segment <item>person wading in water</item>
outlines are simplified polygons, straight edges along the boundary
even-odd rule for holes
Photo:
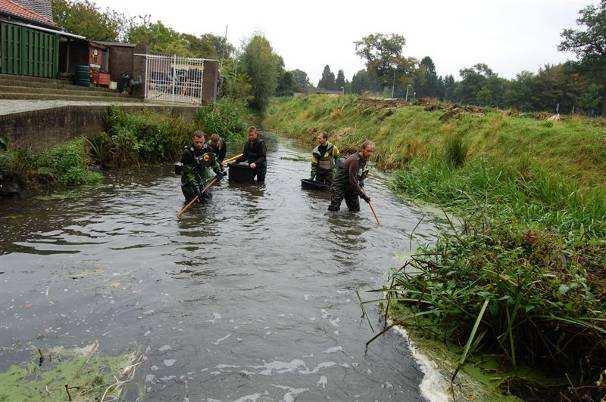
[[[254,170],[258,183],[264,183],[267,168],[266,155],[267,151],[265,142],[260,138],[256,127],[252,126],[248,130],[248,140],[244,146],[242,155],[235,160],[236,163],[246,161],[249,165],[250,168]]]
[[[370,203],[370,199],[363,190],[360,182],[363,178],[366,166],[368,160],[374,152],[375,147],[373,142],[365,139],[359,151],[352,155],[338,168],[336,176],[331,188],[331,202],[328,208],[329,211],[339,211],[341,204],[344,198],[349,210],[353,212],[360,212],[359,197]]]
[[[205,134],[201,131],[196,131],[193,136],[193,144],[184,148],[181,159],[182,166],[181,183],[181,188],[187,202],[191,201],[196,195],[199,196],[198,201],[209,201],[212,197],[211,193],[207,191],[201,195],[201,192],[213,177],[211,168],[219,179],[224,176],[212,150],[205,145]]]
[[[213,153],[214,153],[218,163],[222,164],[225,159],[227,151],[225,142],[222,139],[218,134],[212,134],[209,141],[207,145]]]
[[[311,169],[311,180],[314,180],[325,183],[332,184],[333,180],[333,172],[340,154],[338,148],[329,142],[328,141],[328,134],[325,132],[321,132],[317,138],[318,146],[316,146],[312,152]]]

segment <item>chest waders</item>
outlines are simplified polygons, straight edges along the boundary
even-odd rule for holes
[[[210,181],[213,177],[212,171],[217,167],[216,159],[214,154],[210,149],[204,148],[198,152],[192,147],[187,147],[184,152],[184,155],[182,159],[183,163],[181,179],[181,185],[182,191],[187,202],[193,199]],[[199,199],[201,202],[208,201],[212,198],[212,192],[206,191]]]
[[[262,140],[256,140],[254,144],[247,143],[245,153],[246,159],[249,164],[254,162],[261,156],[259,150],[260,148],[266,146]],[[267,165],[266,160],[262,162],[257,164],[255,169],[254,169],[257,180],[260,183],[264,183],[267,170]]]
[[[313,159],[311,172],[312,180],[314,179],[317,181],[329,184],[333,182],[335,162],[335,156],[334,154],[335,148],[333,144],[329,144],[323,152],[320,151],[320,146],[317,146],[312,152]]]
[[[350,212],[360,212],[359,194],[356,188],[353,189],[349,181],[349,168],[351,161],[348,160],[338,169],[336,177],[331,188],[331,202],[328,208],[329,211],[339,211],[342,202],[344,199]],[[360,156],[358,152],[349,158],[356,158],[358,162],[358,169],[356,173],[356,178],[360,179],[360,173],[366,172],[366,162]]]

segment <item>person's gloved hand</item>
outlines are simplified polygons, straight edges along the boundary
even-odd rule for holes
[[[363,194],[362,192],[361,197],[365,202],[370,203],[371,200],[369,196],[364,193]]]
[[[228,174],[224,171],[220,171],[216,173],[216,177],[217,177],[219,181],[223,179]]]

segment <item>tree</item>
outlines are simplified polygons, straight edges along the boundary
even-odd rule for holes
[[[511,107],[514,107],[522,111],[528,111],[535,110],[535,106],[536,102],[535,97],[538,91],[537,86],[537,75],[528,71],[521,71],[512,82],[506,95],[506,104]]]
[[[291,71],[291,72],[295,86],[295,92],[304,92],[311,88],[312,86],[309,80],[307,73],[299,69],[296,69]]]
[[[208,33],[198,36],[187,34],[181,34],[181,36],[188,44],[188,48],[193,57],[215,59],[223,60],[229,58],[235,50],[233,46],[223,37]]]
[[[563,30],[562,35],[562,41],[558,47],[560,51],[573,51],[583,66],[583,68],[596,78],[596,84],[601,85],[602,109],[602,115],[606,115],[606,89],[603,84],[606,76],[606,0],[601,0],[599,6],[591,5],[579,11],[579,17],[576,23],[583,28],[578,30],[570,29]]]
[[[242,58],[243,69],[251,81],[253,99],[248,104],[254,109],[263,114],[268,105],[270,97],[275,93],[278,82],[280,71],[283,67],[283,61],[281,57],[274,53],[270,43],[263,35],[255,34],[244,47]]]
[[[239,60],[231,58],[224,60],[221,70],[221,96],[236,99],[241,99],[249,103],[253,101],[252,86],[249,77],[244,73],[243,68],[238,66]]]
[[[416,59],[405,57],[402,52],[406,42],[405,38],[401,35],[395,34],[386,35],[379,33],[375,33],[367,36],[358,41],[354,42],[356,50],[356,54],[365,60],[368,73],[383,87],[390,87],[397,81],[400,86],[404,86],[408,83],[416,65]]]
[[[576,69],[575,64],[571,62],[557,65],[547,65],[539,70],[536,77],[533,100],[533,110],[546,110],[555,112],[558,104],[560,113],[570,113],[575,108],[579,106],[579,97],[587,90],[588,82]]]
[[[454,77],[451,75],[446,75],[443,80],[443,93],[442,95],[444,99],[450,101],[454,101],[455,99],[456,86],[457,84],[455,81]]]
[[[288,71],[282,71],[278,79],[278,83],[276,91],[276,96],[292,96],[296,88],[296,84],[293,77],[292,72]]]
[[[318,83],[318,88],[329,90],[333,90],[336,89],[335,76],[330,69],[329,65],[325,65],[322,75],[322,76]]]
[[[149,52],[159,54],[170,55],[174,55],[186,57],[192,57],[193,55],[190,49],[189,42],[178,32],[171,28],[166,26],[160,21],[152,23],[148,15],[132,21],[130,26],[126,34],[126,41],[137,44],[143,44],[148,46]]]
[[[91,1],[87,0],[80,1],[74,0],[51,0],[53,20],[61,27],[72,33],[84,36],[89,39],[100,41],[116,41],[123,38],[127,23],[126,17],[122,14],[116,11],[109,9],[102,11]]]
[[[351,85],[351,92],[358,94],[363,94],[364,92],[377,91],[377,84],[373,80],[369,73],[365,70],[361,70],[356,72],[352,78]]]
[[[438,93],[439,89],[439,82],[434,63],[430,57],[424,57],[419,64],[417,76],[418,83],[415,86],[418,97],[436,97],[440,95]]]
[[[585,111],[592,115],[598,110],[600,103],[600,86],[596,84],[590,84],[585,92],[580,96],[579,101],[579,106]]]
[[[460,70],[460,74],[462,78],[461,82],[457,85],[457,89],[455,95],[461,102],[474,105],[501,107],[505,106],[505,94],[507,90],[507,80],[501,78],[495,73],[485,64],[479,63],[472,67]]]
[[[339,71],[338,69],[337,77],[335,83],[335,89],[340,90],[344,90],[346,83],[344,72],[341,68]]]

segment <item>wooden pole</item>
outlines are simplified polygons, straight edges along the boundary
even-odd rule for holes
[[[199,198],[199,195],[196,195],[188,204],[179,211],[177,215],[177,219],[180,219],[181,215],[188,209],[190,208],[192,204],[196,202]],[[216,175],[209,183],[201,192],[200,195],[205,193],[218,179]]]
[[[369,201],[368,204],[376,221],[379,226],[381,225],[374,209],[373,205],[372,205]]]
[[[244,154],[240,154],[235,156],[234,156],[223,161],[222,164],[226,164],[238,158]]]

